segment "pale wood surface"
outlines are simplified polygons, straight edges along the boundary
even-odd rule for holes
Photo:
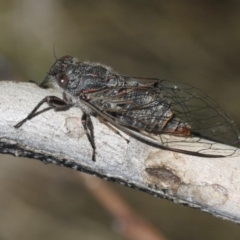
[[[179,203],[199,208],[214,215],[240,223],[240,162],[239,151],[232,157],[213,159],[195,157],[154,148],[128,137],[130,141],[128,145],[123,138],[114,133],[96,119],[92,118],[94,126],[97,151],[96,162],[91,161],[92,150],[81,124],[81,110],[76,107],[64,112],[55,112],[51,110],[29,121],[18,130],[13,127],[16,123],[25,118],[38,102],[48,95],[53,95],[61,97],[61,94],[50,89],[46,90],[40,88],[33,84],[2,81],[0,85],[0,152],[39,159],[45,162],[53,163],[92,173],[109,180],[120,182],[132,187],[137,188],[157,196],[173,200]]]

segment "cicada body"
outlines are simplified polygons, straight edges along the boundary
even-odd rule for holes
[[[49,80],[63,90],[63,99],[61,104],[56,103],[56,99],[52,101],[45,100],[52,108],[72,107],[73,106],[82,108],[83,114],[83,124],[90,142],[94,150],[94,154],[93,160],[95,160],[95,147],[93,130],[90,115],[99,117],[116,128],[147,144],[164,149],[187,154],[204,157],[220,157],[232,155],[237,148],[225,147],[222,151],[219,147],[220,143],[232,146],[239,146],[239,134],[236,126],[224,110],[220,107],[218,103],[202,91],[187,84],[171,81],[147,78],[127,77],[114,72],[111,68],[105,66],[97,63],[81,62],[70,56],[65,56],[55,62],[44,81],[39,85],[42,86]]]

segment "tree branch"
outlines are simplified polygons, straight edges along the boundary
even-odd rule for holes
[[[127,144],[124,139],[99,122],[96,118],[92,117],[97,151],[96,162],[91,161],[92,148],[84,132],[81,122],[81,109],[72,107],[69,111],[57,112],[51,110],[40,115],[27,122],[19,129],[15,129],[13,126],[28,115],[33,108],[46,96],[51,95],[61,97],[61,93],[51,89],[42,89],[33,84],[2,81],[0,85],[0,152],[17,156],[39,159],[45,163],[52,163],[93,174],[105,179],[125,184],[130,187],[136,188],[161,198],[166,198],[178,203],[201,209],[219,217],[240,223],[240,164],[239,149],[233,157],[217,158],[210,158],[196,157],[163,150],[151,147],[125,135],[131,141]]]

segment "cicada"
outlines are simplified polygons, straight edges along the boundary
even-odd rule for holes
[[[65,56],[55,61],[43,82],[38,85],[41,87],[45,86],[47,82],[50,82],[59,88],[63,93],[63,99],[53,96],[47,96],[39,102],[29,115],[14,127],[18,128],[27,121],[41,113],[50,109],[61,110],[66,110],[72,107],[79,107],[83,113],[81,118],[82,124],[93,150],[92,156],[92,160],[96,161],[96,148],[94,138],[94,128],[91,120],[91,116],[97,117],[102,122],[119,134],[123,132],[140,141],[155,147],[171,151],[202,157],[222,157],[232,155],[237,149],[226,145],[239,146],[239,134],[236,126],[232,120],[216,101],[202,91],[187,84],[171,81],[151,78],[129,77],[121,75],[110,68],[99,63],[81,62],[70,56]],[[45,110],[38,111],[39,107],[46,102],[49,105]],[[222,142],[224,149],[219,148]]]

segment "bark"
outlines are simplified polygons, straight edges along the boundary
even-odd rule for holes
[[[233,157],[217,158],[210,158],[198,157],[176,153],[151,147],[123,134],[130,141],[129,143],[92,116],[97,150],[96,162],[91,161],[92,149],[81,124],[81,110],[77,108],[72,108],[66,111],[57,112],[53,110],[43,113],[28,121],[20,129],[15,129],[13,126],[28,115],[31,111],[45,96],[52,95],[61,97],[61,93],[51,89],[42,89],[32,83],[22,83],[6,81],[0,81],[0,153],[37,159],[45,163],[52,163],[93,174],[108,180],[121,183],[133,188],[141,190],[160,198],[165,198],[181,204],[200,209],[213,215],[239,223],[240,219],[240,153],[239,149]]]

